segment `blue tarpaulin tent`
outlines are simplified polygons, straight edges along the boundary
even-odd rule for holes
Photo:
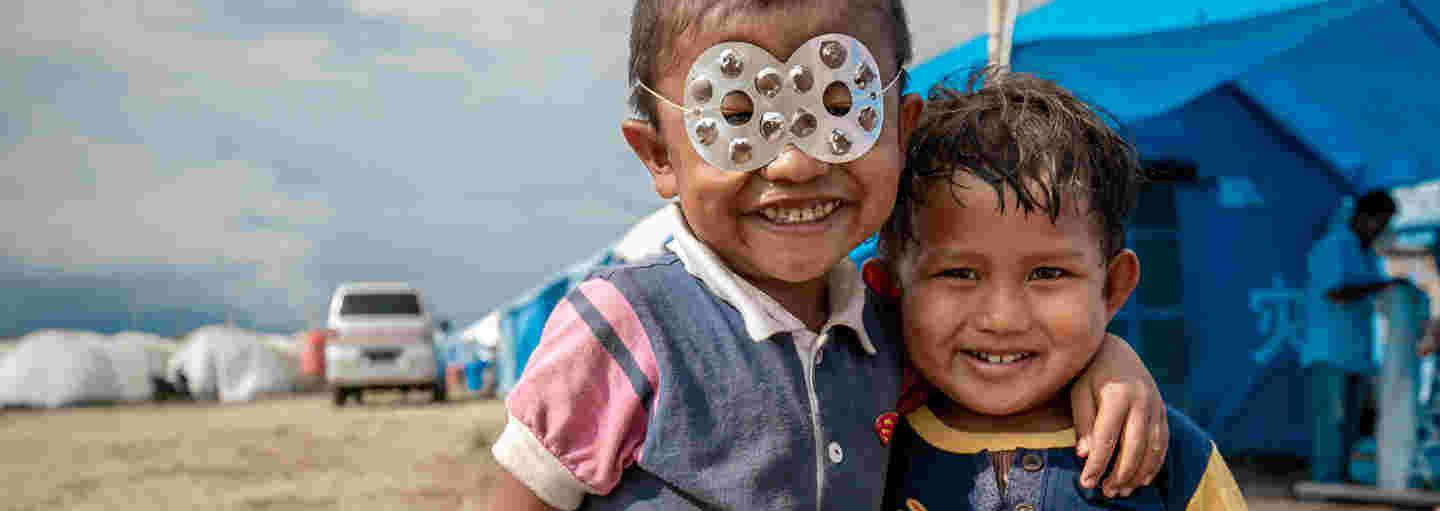
[[[1120,316],[1117,331],[1132,341],[1160,380],[1168,402],[1178,405],[1214,434],[1225,452],[1268,451],[1308,454],[1310,429],[1297,358],[1291,350],[1257,363],[1256,350],[1297,333],[1300,293],[1306,278],[1305,255],[1344,196],[1440,178],[1440,39],[1440,0],[1108,1],[1057,0],[1020,17],[1014,29],[1011,68],[1051,78],[1112,113],[1146,159],[1180,161],[1195,169],[1196,180],[1146,191],[1129,237],[1146,266],[1140,289]],[[913,68],[912,91],[922,92],[939,81],[962,86],[967,71],[985,63],[987,42],[983,36]]]

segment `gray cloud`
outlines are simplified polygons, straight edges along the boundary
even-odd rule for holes
[[[113,0],[99,3],[0,2],[0,18],[16,21],[0,30],[9,88],[1,92],[0,200],[0,273],[14,288],[11,325],[35,325],[24,318],[64,318],[62,302],[91,303],[92,295],[114,296],[69,311],[106,311],[132,299],[156,318],[244,317],[273,328],[301,328],[340,281],[363,279],[410,280],[425,289],[441,314],[468,322],[620,236],[630,223],[662,204],[618,133],[624,110],[628,4],[608,2],[475,2],[471,0],[352,0],[346,3]],[[919,59],[928,58],[984,30],[984,1],[908,3]],[[93,314],[116,321],[114,311]]]

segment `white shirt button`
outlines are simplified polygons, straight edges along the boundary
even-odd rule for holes
[[[842,462],[843,458],[843,451],[840,445],[835,442],[831,442],[828,446],[828,452],[829,458],[832,462],[837,464]]]

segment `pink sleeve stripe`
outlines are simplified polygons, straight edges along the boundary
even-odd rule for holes
[[[615,340],[623,344],[623,349],[612,350],[618,361],[626,356],[623,352],[627,352],[633,366],[627,367],[637,394],[644,401],[647,408],[654,402],[654,390],[658,388],[658,368],[652,343],[637,314],[616,286],[605,280],[591,280],[578,285],[578,290],[586,297],[613,332]],[[597,335],[601,335],[598,318],[585,318]]]
[[[542,445],[594,493],[607,494],[618,482],[624,469],[635,463],[648,426],[648,408],[654,392],[643,398],[636,385],[637,378],[653,389],[656,371],[653,351],[637,316],[622,295],[608,282],[588,282],[558,304],[548,320],[541,341],[528,362],[521,379],[506,400],[510,415],[528,426]],[[613,353],[617,349],[629,355],[630,362],[624,365]],[[596,331],[596,317],[608,323]]]

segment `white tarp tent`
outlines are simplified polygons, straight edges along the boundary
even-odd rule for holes
[[[498,346],[502,336],[499,311],[493,311],[474,324],[461,332],[461,338],[468,342],[473,343],[492,351]]]
[[[299,373],[299,361],[294,342],[286,336],[266,334],[224,325],[213,325],[200,328],[187,335],[185,344],[170,359],[165,377],[172,384],[189,391],[196,399],[217,399],[222,402],[237,402],[250,401],[263,394],[292,392],[296,389]]]
[[[151,399],[154,389],[148,375],[148,366],[143,348],[136,344],[111,342],[101,334],[80,331],[44,330],[26,335],[0,363],[0,405],[21,405],[51,408],[89,402],[140,401]]]
[[[497,310],[491,312],[471,326],[462,331],[459,336],[462,344],[471,347],[473,357],[484,364],[483,369],[478,375],[480,379],[479,383],[469,380],[478,376],[471,372],[467,366],[467,383],[473,389],[478,389],[488,393],[497,388],[498,382],[497,378],[498,372],[497,361],[500,351],[500,346],[504,337],[501,326],[501,312]]]
[[[143,352],[148,375],[155,378],[164,378],[169,359],[179,350],[180,345],[175,341],[152,333],[132,331],[126,331],[109,336],[109,342],[115,346],[134,347]]]
[[[667,205],[639,221],[619,240],[612,247],[613,254],[623,262],[634,262],[661,253],[664,245],[673,237],[674,232],[681,227],[678,208]]]

